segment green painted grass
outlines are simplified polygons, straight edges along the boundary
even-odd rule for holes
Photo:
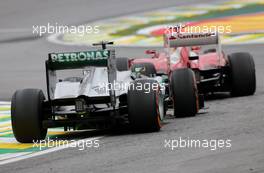
[[[42,148],[42,150],[39,149],[39,147],[31,147],[33,148],[23,149],[0,149],[0,157],[2,153],[3,154],[12,153],[27,152],[35,152],[45,150],[48,148],[46,147],[47,148]]]
[[[237,9],[217,10],[213,10],[208,12],[208,13],[200,15],[189,17],[181,17],[177,18],[170,20],[156,21],[150,22],[146,24],[143,24],[131,26],[131,27],[126,29],[117,31],[118,32],[109,35],[113,36],[124,36],[136,34],[136,31],[142,28],[150,27],[151,26],[155,25],[159,25],[171,23],[176,23],[190,21],[196,21],[208,19],[226,17],[252,13],[263,12],[264,12],[264,5],[260,4],[253,4]]]

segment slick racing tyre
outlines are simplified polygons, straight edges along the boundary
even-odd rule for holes
[[[170,85],[171,89],[174,111],[174,116],[177,117],[195,116],[199,109],[199,103],[197,87],[193,71],[187,68],[182,68],[184,69],[178,69],[172,72]]]
[[[11,119],[13,132],[15,137],[18,142],[25,143],[31,143],[34,141],[41,140],[45,139],[47,133],[47,129],[42,128],[43,112],[43,103],[45,99],[44,95],[42,91],[38,89],[25,89],[23,90],[19,90],[15,92],[12,98],[11,107]]]
[[[141,64],[136,64],[132,65],[131,69],[133,73],[134,72],[139,72],[143,75],[150,77],[155,76],[157,72],[156,71],[155,66],[151,63],[139,63]]]
[[[231,89],[231,95],[234,96],[244,96],[251,95],[255,94],[256,86],[255,65],[252,57],[249,53],[243,52],[239,53],[234,53],[229,55],[228,58],[230,66]]]
[[[139,79],[130,84],[135,85],[128,90],[128,117],[130,125],[132,129],[133,130],[139,132],[152,132],[159,131],[161,127],[161,122],[164,116],[164,102],[162,97],[160,97],[159,85],[155,80],[149,79]],[[137,89],[136,85],[137,86],[152,86],[145,90],[143,89]],[[157,89],[155,89],[156,87],[157,85]]]
[[[124,57],[119,57],[121,58],[116,58],[116,67],[118,71],[128,71],[129,69],[129,59]]]

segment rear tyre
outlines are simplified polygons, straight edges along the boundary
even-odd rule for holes
[[[195,79],[193,71],[187,68],[182,68],[184,69],[178,69],[172,72],[171,81],[171,88],[173,101],[174,111],[174,116],[177,117],[195,116],[199,109],[198,93]]]
[[[129,59],[124,57],[119,57],[121,58],[116,58],[116,67],[118,71],[128,71],[129,69]]]
[[[145,90],[144,89],[140,90],[136,88],[136,86],[159,86],[157,82],[153,80],[149,79],[139,79],[141,80],[136,80],[131,84],[135,86],[134,88],[132,87],[131,86],[128,92],[128,114],[129,122],[131,127],[134,131],[145,132],[152,132],[159,131],[161,127],[161,121],[163,116],[164,110],[164,106],[161,106],[161,104],[165,105],[164,104],[160,99],[159,94],[159,90],[157,89],[158,90],[152,89],[155,87],[150,87],[149,89]]]
[[[12,98],[11,107],[11,119],[13,132],[15,137],[18,142],[25,143],[31,143],[34,141],[41,140],[45,139],[47,133],[47,129],[42,128],[43,114],[43,103],[45,99],[44,95],[42,91],[38,89],[23,89],[25,90],[20,90],[16,91]]]
[[[139,70],[141,74],[149,77],[155,76],[157,72],[156,71],[155,66],[151,63],[139,63],[141,64],[136,64],[132,65],[131,69],[133,73],[134,72],[139,72]]]
[[[249,53],[243,52],[239,53],[234,53],[229,55],[228,58],[230,66],[231,87],[231,95],[234,96],[244,96],[251,95],[255,94],[256,86],[255,65],[252,57]]]

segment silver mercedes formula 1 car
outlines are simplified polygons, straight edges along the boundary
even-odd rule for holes
[[[113,44],[113,42],[105,42],[101,42],[93,45],[98,46],[102,46],[102,49],[89,51],[62,53],[50,53],[46,65],[47,95],[46,100],[42,90],[36,89],[29,89],[17,90],[12,97],[11,112],[12,127],[16,140],[22,143],[30,143],[36,140],[40,140],[45,139],[48,128],[59,127],[64,127],[64,130],[75,129],[81,126],[90,129],[98,129],[107,128],[124,123],[129,125],[133,130],[143,132],[159,131],[165,112],[164,99],[165,101],[165,93],[162,78],[157,76],[149,77],[145,76],[140,73],[131,72],[123,59],[116,58],[115,50],[106,48],[106,44]],[[62,79],[57,79],[57,72],[64,71],[69,71],[75,69],[82,69],[82,76],[72,76]]]

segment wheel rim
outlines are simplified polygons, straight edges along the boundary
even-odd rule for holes
[[[164,108],[164,104],[163,100],[160,93],[159,95],[158,93],[158,99],[157,97],[158,101],[158,110],[159,114],[158,112],[160,120],[162,121],[164,118],[164,111],[165,113]]]

